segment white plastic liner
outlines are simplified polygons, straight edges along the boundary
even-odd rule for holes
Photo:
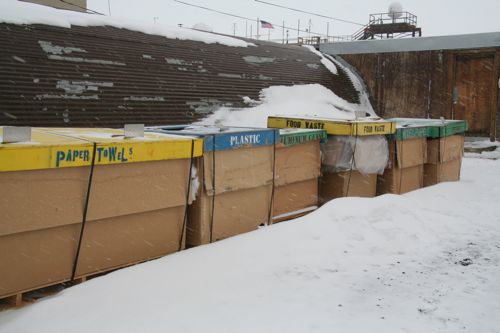
[[[339,172],[352,170],[356,170],[363,174],[382,174],[388,162],[388,144],[385,136],[376,136],[355,137],[351,136],[329,136],[327,142],[321,144],[322,162],[322,170],[328,172]]]

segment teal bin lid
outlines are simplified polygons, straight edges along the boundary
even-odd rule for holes
[[[388,120],[396,122],[396,132],[394,135],[390,135],[389,138],[394,140],[405,140],[413,138],[425,137],[430,138],[438,138],[450,136],[457,134],[462,134],[466,132],[468,128],[466,120],[427,119],[419,118],[393,118]]]

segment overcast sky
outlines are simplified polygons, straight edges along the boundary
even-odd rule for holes
[[[326,35],[328,26],[330,35],[350,35],[360,28],[360,26],[279,8],[249,0],[182,0],[182,1],[231,13],[251,19],[247,21],[243,19],[234,18],[181,4],[172,0],[110,0],[111,15],[142,20],[152,23],[181,24],[189,28],[198,23],[203,23],[209,26],[216,32],[231,34],[236,28],[236,35],[242,36],[249,35],[251,30],[256,35],[256,18],[264,20],[276,25],[282,25],[283,20],[289,28],[289,38],[296,38],[299,19],[301,31],[308,29],[310,20],[312,32]],[[404,10],[415,14],[418,18],[418,25],[422,27],[424,36],[500,31],[500,0],[414,0],[410,1],[400,1]],[[345,0],[310,0],[306,1],[294,0],[265,0],[269,2],[355,22],[366,24],[371,13],[387,12],[388,7],[392,1],[378,0],[367,1]],[[88,0],[88,8],[108,14],[108,0]],[[281,39],[283,31],[277,27],[271,31],[270,39]],[[267,29],[259,29],[263,39],[267,39]],[[309,35],[303,31],[300,36]]]

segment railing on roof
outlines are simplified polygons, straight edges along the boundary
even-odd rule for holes
[[[417,16],[411,13],[407,12],[395,12],[393,13],[384,13],[370,14],[369,19],[369,25],[386,24],[390,24],[401,23],[416,26],[417,24]]]
[[[371,14],[369,17],[369,24],[364,26],[351,35],[333,36],[324,37],[314,36],[306,38],[302,37],[298,37],[297,44],[302,45],[318,45],[324,43],[341,42],[381,38],[394,38],[415,37],[417,33],[421,37],[421,28],[417,28],[417,16],[408,12],[397,12],[395,13],[383,13]]]
[[[343,35],[341,36],[330,36],[326,37],[314,36],[306,38],[302,37],[298,37],[297,42],[297,44],[302,45],[316,45],[326,43],[327,43],[349,41],[353,40],[351,35]]]

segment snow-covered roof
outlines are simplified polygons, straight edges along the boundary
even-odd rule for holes
[[[459,35],[428,37],[423,37],[400,39],[391,39],[371,40],[344,42],[339,42],[320,44],[320,51],[330,54],[337,54],[339,55],[346,54],[380,53],[393,52],[423,51],[436,50],[463,49],[474,49],[481,48],[500,47],[500,32],[492,32],[488,33],[483,33]]]
[[[20,25],[41,24],[67,28],[71,28],[71,26],[109,26],[161,36],[174,39],[200,41],[208,44],[213,43],[217,43],[229,46],[242,47],[253,46],[253,44],[236,38],[195,30],[182,28],[163,24],[153,24],[135,20],[101,15],[89,14],[57,9],[50,7],[29,3],[22,2],[15,0],[1,0],[0,5],[0,23],[8,23]]]

